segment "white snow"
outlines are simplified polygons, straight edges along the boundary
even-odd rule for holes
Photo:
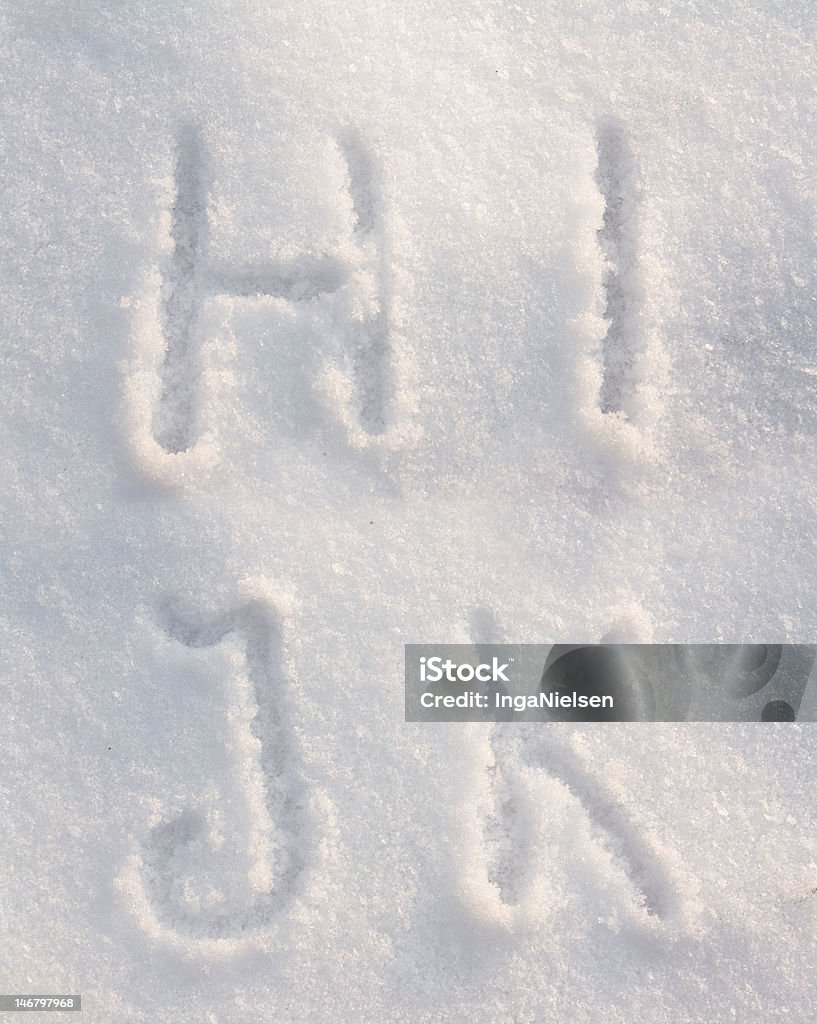
[[[249,2],[16,0],[0,16],[2,47],[2,570],[3,716],[0,990],[83,994],[83,1019],[94,1022],[577,1022],[809,1022],[814,1019],[817,906],[817,754],[811,725],[430,726],[403,722],[404,642],[814,641],[817,252],[817,8],[806,0],[646,2]]]

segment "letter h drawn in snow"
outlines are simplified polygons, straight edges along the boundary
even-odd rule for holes
[[[209,168],[200,132],[195,125],[185,124],[177,135],[175,171],[175,198],[171,212],[172,249],[162,274],[161,315],[165,346],[159,399],[153,415],[153,436],[168,454],[184,453],[196,447],[201,390],[200,342],[196,328],[207,299],[222,296],[246,298],[275,297],[302,303],[341,289],[349,277],[349,269],[338,258],[306,256],[287,262],[261,261],[232,268],[215,263],[209,252]],[[388,373],[388,310],[381,294],[379,311],[361,326],[358,351],[351,353],[356,379],[360,425],[369,434],[382,433],[385,428],[386,380]],[[361,142],[347,133],[337,143],[345,159],[356,219],[353,231],[362,259],[378,248],[378,209],[373,197],[371,161]],[[383,273],[376,274],[382,285]]]

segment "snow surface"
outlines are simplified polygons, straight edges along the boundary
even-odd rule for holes
[[[402,646],[405,642],[813,641],[817,633],[814,595],[817,265],[817,7],[809,0],[646,2],[225,2],[13,0],[2,8],[2,392],[3,610],[2,991],[83,994],[83,1019],[95,1022],[755,1022],[814,1020],[817,847],[813,726],[410,726],[403,721]]]

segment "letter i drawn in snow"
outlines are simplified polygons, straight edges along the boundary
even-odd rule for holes
[[[582,252],[596,252],[590,263],[578,257],[577,294],[584,293],[583,312],[571,323],[578,360],[577,397],[581,418],[600,449],[615,455],[615,462],[628,466],[653,462],[658,454],[669,373],[666,351],[660,339],[662,332],[660,313],[651,300],[659,282],[660,264],[644,247],[649,238],[641,211],[647,194],[638,158],[637,141],[620,118],[610,115],[599,118],[595,126],[593,180],[600,205],[576,215]],[[590,313],[591,305],[601,313],[601,319]],[[581,175],[590,171],[584,159]]]

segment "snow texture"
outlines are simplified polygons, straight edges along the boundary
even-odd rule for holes
[[[0,988],[9,993],[82,993],[86,1022],[518,1024],[812,1022],[817,1001],[817,749],[809,725],[428,726],[403,722],[402,645],[407,642],[814,642],[817,374],[817,7],[808,0],[642,2],[443,0],[296,3],[13,0],[0,13],[2,60],[2,570],[3,716]]]

